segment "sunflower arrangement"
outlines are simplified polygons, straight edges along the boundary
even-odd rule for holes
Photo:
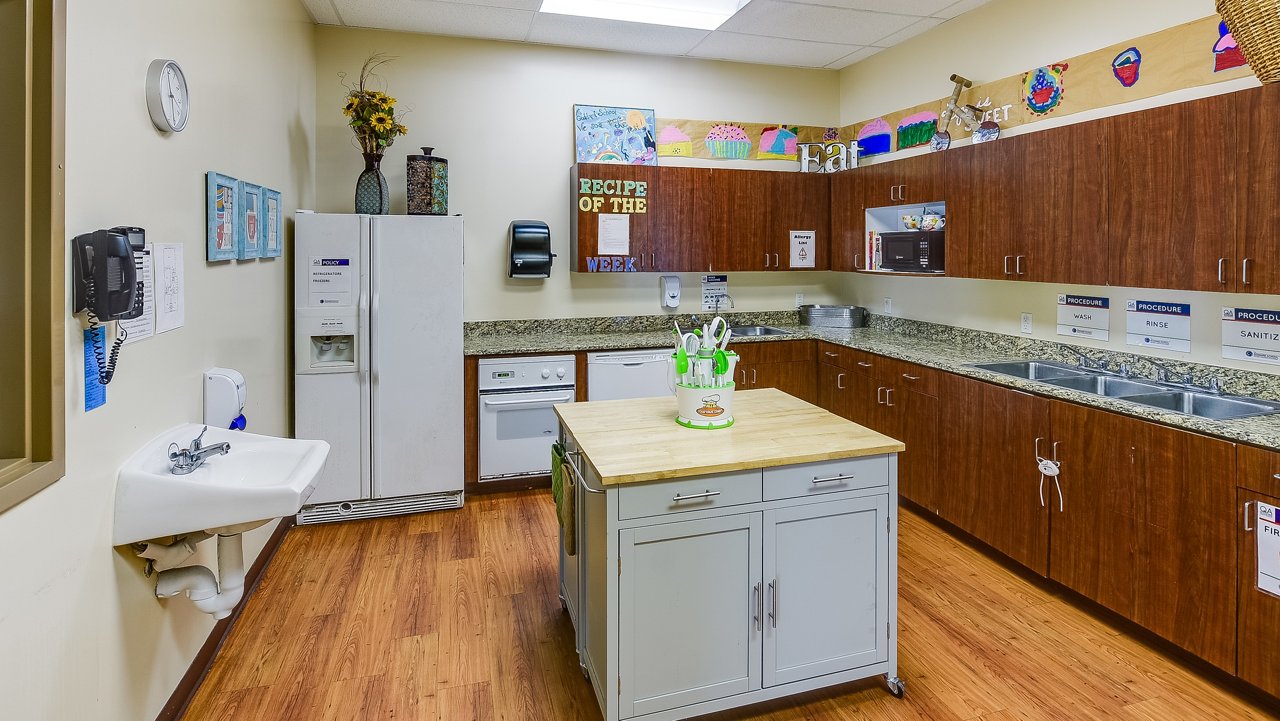
[[[370,87],[376,69],[392,59],[380,54],[374,54],[366,60],[359,75],[358,84],[349,90],[342,113],[348,118],[356,140],[363,153],[381,155],[393,144],[395,139],[407,132],[407,128],[395,119],[397,99]]]

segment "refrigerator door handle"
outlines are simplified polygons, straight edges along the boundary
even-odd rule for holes
[[[356,352],[356,372],[363,374],[369,372],[369,351],[370,345],[368,335],[368,329],[370,314],[369,298],[367,292],[361,291],[358,302],[357,332],[358,336]]]

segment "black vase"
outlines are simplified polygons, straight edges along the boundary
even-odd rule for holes
[[[359,214],[388,214],[390,202],[388,182],[379,168],[383,154],[371,153],[363,153],[366,165],[357,181],[355,197],[355,212]]]

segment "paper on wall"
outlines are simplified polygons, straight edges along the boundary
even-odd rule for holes
[[[309,303],[310,307],[325,307],[352,306],[354,302],[353,290],[356,278],[356,272],[350,257],[311,256],[310,260],[308,281]]]
[[[1127,300],[1126,305],[1126,345],[1157,348],[1185,352],[1191,352],[1191,304],[1136,300]]]
[[[1057,298],[1057,335],[1105,341],[1109,341],[1109,298],[1105,297],[1059,294]]]
[[[816,260],[815,255],[816,231],[810,230],[791,230],[790,235],[790,268],[814,268]]]
[[[1280,311],[1260,309],[1240,308],[1223,308],[1222,321],[1222,356],[1228,358],[1280,365]]]
[[[153,244],[153,253],[155,289],[155,333],[163,333],[182,327],[185,322],[184,253],[182,244],[158,244]]]
[[[728,296],[727,275],[702,275],[701,279],[702,293],[702,311],[716,311],[718,305],[723,305]]]
[[[618,214],[598,213],[598,255],[618,255],[625,256],[629,255],[630,214]]]
[[[1259,589],[1280,597],[1280,511],[1277,507],[1262,503],[1257,503],[1257,514],[1256,521],[1258,573],[1257,584]]]
[[[118,321],[127,334],[124,345],[128,345],[154,336],[156,332],[155,297],[153,266],[153,247],[133,251],[137,276],[143,282],[143,313],[138,318]]]

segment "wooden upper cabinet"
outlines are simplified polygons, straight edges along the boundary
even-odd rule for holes
[[[1214,291],[1231,290],[1235,282],[1234,240],[1235,230],[1236,139],[1240,134],[1236,99],[1229,94],[1099,120],[1109,139],[1104,148],[1106,183],[1103,206],[1111,245],[1109,281],[1111,285]]]
[[[1005,138],[946,151],[947,213],[946,238],[946,269],[948,275],[989,279],[1018,279],[1019,262],[1015,257],[1026,254],[1024,241],[1028,230],[1019,220],[1029,193],[1021,179],[1028,142],[1026,135]]]
[[[1020,264],[1015,258],[1015,270],[1021,268],[1019,279],[1041,282],[1105,285],[1108,280],[1108,266],[1114,245],[1108,241],[1108,224],[1103,214],[1106,183],[1104,161],[1109,124],[1085,122],[1022,135],[1026,143],[1022,167],[1016,179],[1026,193],[1021,211],[1016,216],[1022,243],[1019,251],[1025,255]]]
[[[830,265],[832,270],[841,271],[863,270],[867,267],[865,256],[865,197],[863,191],[863,170],[855,169],[829,175],[830,189]]]
[[[917,204],[944,200],[942,191],[945,179],[945,161],[942,153],[928,153],[898,160],[868,165],[852,171],[862,175],[861,183],[865,207],[887,207],[908,204]]]
[[[815,232],[813,270],[829,270],[830,197],[829,180],[824,174],[716,169],[712,175],[711,195],[714,248],[708,270],[741,271],[768,270],[792,270],[790,262],[791,230]]]
[[[1235,288],[1239,292],[1274,294],[1280,293],[1280,242],[1275,241],[1276,230],[1280,225],[1280,166],[1280,140],[1274,126],[1275,119],[1280,110],[1280,86],[1269,84],[1258,88],[1235,93],[1240,119],[1237,172],[1237,202]]]
[[[711,200],[713,171],[708,168],[682,167],[666,167],[661,169],[653,201],[657,214],[652,221],[657,228],[657,241],[650,250],[654,258],[651,266],[644,269],[664,272],[697,271],[706,266],[712,253],[712,223]]]
[[[663,246],[673,235],[659,187],[659,168],[655,166],[600,164],[576,164],[571,174],[571,196],[575,209],[572,233],[575,272],[618,272],[652,270],[661,251],[665,264],[670,252]],[[601,214],[626,214],[629,224],[629,245],[627,254],[601,254],[598,242],[599,218]]]

